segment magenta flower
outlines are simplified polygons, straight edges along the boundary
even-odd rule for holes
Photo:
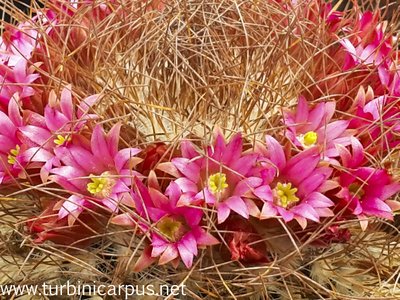
[[[373,90],[369,87],[366,93],[362,86],[355,99],[354,116],[351,121],[349,127],[357,130],[359,134],[359,138],[370,153],[375,151],[384,149],[385,150],[395,148],[400,142],[398,136],[400,132],[400,120],[399,122],[400,113],[397,102],[397,98],[385,95],[377,97],[374,96]]]
[[[326,217],[334,215],[329,207],[333,206],[333,202],[321,193],[321,191],[332,172],[331,168],[323,166],[319,166],[320,162],[319,150],[315,147],[308,149],[287,160],[282,147],[273,137],[267,135],[266,142],[266,147],[259,144],[256,150],[265,157],[258,162],[262,165],[261,172],[265,183],[271,186],[272,192],[269,198],[264,202],[260,217],[263,219],[272,217],[281,216],[286,223],[294,219],[304,228],[307,226],[307,219],[312,221],[319,222],[320,217]]]
[[[252,192],[258,196],[263,197],[263,194],[268,194],[270,191],[268,186],[262,187],[262,179],[257,177],[251,176],[255,167],[258,154],[254,153],[243,153],[243,141],[240,133],[237,134],[226,144],[222,134],[218,132],[213,146],[207,147],[205,155],[196,150],[193,144],[185,140],[181,144],[182,157],[172,159],[172,163],[161,164],[160,168],[178,177],[175,181],[182,190],[183,194],[178,205],[193,204],[198,204],[204,200],[208,205],[216,207],[217,211],[218,223],[224,222],[233,211],[245,218],[249,218],[249,214],[254,214],[255,205],[250,198]]]
[[[384,23],[378,23],[379,18],[371,12],[365,12],[360,17],[358,24],[358,28],[354,29],[357,33],[356,35],[352,35],[349,40],[346,38],[340,41],[340,43],[347,53],[344,69],[345,71],[360,64],[367,65],[373,65],[381,67],[385,64],[387,64],[393,47],[393,37],[389,34],[385,34],[385,27]]]
[[[339,173],[338,178],[338,185],[342,189],[335,195],[345,202],[345,206],[355,215],[360,219],[364,229],[367,225],[366,216],[371,216],[385,218],[391,220],[393,219],[393,211],[400,210],[400,203],[388,199],[400,191],[400,184],[393,181],[392,177],[388,174],[386,170],[369,167],[363,167],[364,156],[362,146],[358,140],[354,138],[352,141],[352,153],[345,148],[340,147],[340,153],[343,165],[348,169]]]
[[[5,64],[10,67],[14,67],[16,65],[22,60],[26,61],[30,59],[35,48],[36,48],[38,33],[36,30],[32,29],[32,24],[29,22],[24,22],[20,24],[19,23],[18,28],[13,28],[12,26],[6,25],[3,33],[0,37],[0,63]]]
[[[119,134],[121,125],[117,124],[106,135],[101,125],[97,125],[94,129],[91,139],[90,146],[82,143],[58,147],[54,149],[55,155],[60,161],[62,165],[51,170],[52,175],[49,177],[64,188],[65,190],[74,194],[65,201],[59,211],[59,217],[62,218],[70,214],[78,215],[85,207],[90,206],[90,202],[96,203],[105,206],[113,212],[117,211],[118,204],[123,193],[129,192],[131,183],[131,177],[141,175],[131,169],[140,161],[134,156],[141,151],[136,148],[126,148],[118,151]]]
[[[182,193],[180,188],[175,182],[171,182],[163,194],[158,188],[152,187],[146,187],[137,177],[135,180],[133,198],[139,218],[132,216],[127,213],[122,216],[115,217],[113,222],[119,224],[129,224],[129,220],[135,220],[145,233],[150,232],[151,250],[147,259],[150,262],[159,259],[159,264],[162,265],[172,261],[178,263],[179,256],[187,268],[191,268],[194,258],[198,253],[198,248],[217,244],[219,242],[213,236],[205,231],[200,225],[203,217],[203,212],[200,208],[178,207],[177,204]]]
[[[28,174],[27,169],[40,168],[49,159],[51,158],[51,153],[40,147],[33,147],[24,143],[19,137],[19,128],[23,125],[23,120],[18,107],[19,98],[16,93],[9,102],[8,109],[8,115],[1,111],[0,112],[0,183],[7,183],[18,177],[22,178],[26,178]]]
[[[28,68],[26,59],[22,59],[13,67],[9,67],[0,63],[0,80],[1,84],[0,95],[0,106],[5,110],[7,110],[8,103],[14,94],[18,93],[20,98],[22,102],[29,100],[29,97],[35,94],[35,91],[31,84],[41,76],[39,74],[35,74],[33,68]]]
[[[34,112],[26,111],[27,119],[28,124],[19,128],[21,134],[21,138],[25,143],[34,147],[40,147],[54,154],[54,148],[62,146],[66,146],[71,143],[74,136],[79,134],[86,124],[88,120],[96,119],[97,115],[89,113],[90,109],[98,100],[99,96],[95,95],[90,96],[82,100],[76,107],[72,101],[71,86],[68,86],[62,90],[60,99],[57,99],[55,93],[51,92],[49,97],[48,104],[45,108],[44,116]],[[53,158],[49,159],[41,170],[42,181],[47,181],[48,174],[53,165],[59,166],[59,160],[53,154]]]
[[[350,121],[342,120],[331,122],[332,117],[335,112],[335,102],[318,103],[313,109],[310,109],[309,105],[304,97],[300,97],[298,103],[296,111],[288,111],[284,112],[284,121],[287,128],[286,135],[295,145],[301,149],[307,149],[316,146],[320,149],[326,159],[337,157],[339,155],[335,145],[339,144],[346,146],[350,144],[350,133],[347,129]]]

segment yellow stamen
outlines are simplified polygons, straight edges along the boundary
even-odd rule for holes
[[[10,153],[7,158],[8,158],[8,163],[11,165],[15,164],[16,160],[16,158],[19,154],[20,150],[20,146],[18,145],[16,145],[16,147],[14,149],[10,150]]]
[[[216,193],[224,191],[229,185],[226,183],[227,177],[226,179],[226,174],[222,173],[216,173],[212,175],[211,175],[208,180],[208,185],[211,192],[215,194]]]
[[[290,183],[283,183],[278,182],[277,185],[274,190],[275,192],[276,200],[276,204],[280,205],[281,207],[286,208],[291,205],[299,201],[300,199],[296,196],[297,188],[292,188],[292,184]]]
[[[68,136],[57,135],[57,138],[53,140],[55,144],[60,146],[67,142],[70,142],[72,139],[72,137],[67,135]]]
[[[182,219],[175,217],[176,218],[169,216],[163,216],[159,221],[156,226],[159,231],[172,242],[175,242],[180,240],[188,230],[188,228],[184,219]]]
[[[309,131],[303,135],[301,135],[300,134],[299,139],[302,144],[304,148],[309,148],[313,146],[317,143],[318,138],[318,134],[316,132],[312,131]]]
[[[91,182],[87,184],[87,191],[96,197],[101,198],[105,198],[109,196],[115,183],[115,180],[109,177],[109,172],[105,172],[100,175],[101,176],[96,176],[92,174],[89,176],[92,182]]]

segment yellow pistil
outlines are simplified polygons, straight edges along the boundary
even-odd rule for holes
[[[16,157],[17,157],[20,151],[20,147],[21,146],[17,145],[16,146],[14,149],[10,150],[10,153],[7,158],[8,158],[8,162],[10,165],[14,165],[16,161]]]
[[[71,136],[66,135],[68,136],[57,135],[57,138],[53,140],[55,144],[60,146],[67,142],[70,142],[72,140]]]
[[[163,216],[158,222],[156,226],[159,231],[172,242],[174,242],[178,241],[187,233],[188,229],[186,223],[183,218],[180,218],[168,216]]]
[[[312,131],[309,131],[303,135],[300,135],[299,138],[304,148],[309,148],[313,146],[317,143],[318,135],[316,132]]]
[[[209,177],[208,182],[209,190],[210,188],[211,192],[215,194],[215,193],[222,192],[229,186],[226,182],[226,174],[222,173],[219,172],[214,174]]]
[[[355,182],[351,184],[350,184],[348,188],[351,195],[354,196],[358,197],[360,199],[364,196],[365,192],[361,187],[361,184]]]
[[[282,183],[278,182],[276,187],[274,188],[277,203],[275,203],[281,206],[281,207],[286,208],[294,203],[298,202],[300,199],[296,196],[297,188],[292,188],[292,184],[290,183]]]
[[[109,172],[105,172],[100,175],[101,176],[96,176],[92,174],[89,176],[92,182],[91,182],[87,184],[87,191],[96,197],[101,198],[107,198],[111,193],[113,187],[115,183],[115,180],[109,177]]]

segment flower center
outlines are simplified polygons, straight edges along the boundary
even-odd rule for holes
[[[299,135],[301,136],[299,138],[304,148],[309,148],[315,145],[317,141],[318,137],[318,134],[314,131],[309,131],[303,135]]]
[[[10,150],[10,153],[7,158],[8,158],[8,162],[10,165],[14,165],[16,161],[16,158],[19,154],[20,150],[20,146],[18,145],[16,145],[16,147],[14,149]]]
[[[274,191],[276,202],[276,204],[280,205],[281,207],[286,208],[299,201],[300,199],[296,196],[297,188],[292,188],[292,184],[290,183],[282,183],[278,182],[276,187],[275,187]]]
[[[110,179],[110,174],[109,172],[105,172],[98,176],[92,174],[89,176],[92,182],[88,183],[87,186],[87,190],[93,195],[98,198],[106,198],[110,196],[113,188],[115,184],[115,179],[111,178]]]
[[[166,237],[172,242],[176,242],[180,240],[189,230],[189,229],[185,221],[182,217],[164,216],[159,221],[156,226],[157,229]]]
[[[71,141],[72,139],[73,138],[69,135],[65,136],[59,135],[58,134],[56,139],[54,139],[54,143],[59,146],[63,145],[63,144]]]
[[[364,196],[365,192],[363,188],[362,190],[362,185],[359,183],[355,182],[351,184],[350,184],[348,188],[350,193],[353,197],[355,196],[359,198],[360,199]]]
[[[208,182],[209,190],[210,188],[211,192],[215,194],[216,193],[222,192],[229,186],[226,182],[227,178],[226,179],[226,174],[222,173],[219,172],[214,174],[209,177]]]

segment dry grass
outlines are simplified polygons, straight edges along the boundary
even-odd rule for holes
[[[79,99],[95,93],[102,94],[101,103],[95,108],[108,128],[118,121],[123,121],[123,144],[144,146],[154,141],[166,141],[173,149],[182,137],[203,141],[210,140],[215,126],[222,128],[227,136],[241,130],[250,145],[268,133],[275,133],[282,129],[280,121],[282,107],[293,106],[301,90],[320,95],[313,101],[332,99],[339,101],[353,97],[358,89],[334,92],[324,90],[326,75],[336,68],[327,50],[333,41],[324,34],[326,24],[322,20],[306,21],[304,8],[285,12],[269,1],[225,0],[171,0],[163,12],[151,10],[145,0],[124,1],[108,16],[99,22],[90,17],[91,7],[80,9],[73,17],[65,16],[56,26],[53,37],[46,35],[46,27],[36,24],[48,51],[36,54],[35,59],[45,62],[38,70],[45,79],[37,88],[43,92],[37,96],[39,102],[46,99],[51,88],[58,91],[68,83],[72,83],[74,95]],[[0,284],[30,284],[74,282],[103,282],[113,284],[173,283],[186,285],[189,299],[212,299],[229,298],[252,299],[366,299],[396,299],[400,294],[400,260],[399,231],[392,225],[374,221],[366,232],[361,232],[356,222],[348,225],[354,236],[348,244],[316,249],[310,246],[330,223],[316,226],[312,234],[299,233],[283,225],[263,228],[263,234],[271,252],[273,261],[265,266],[244,267],[237,263],[223,261],[218,252],[209,249],[201,252],[192,269],[174,269],[169,266],[154,266],[140,273],[132,273],[132,268],[144,241],[132,236],[132,231],[107,226],[107,232],[98,234],[99,240],[85,249],[72,246],[68,249],[48,243],[37,246],[23,229],[26,219],[40,212],[41,201],[57,192],[52,186],[35,188],[26,182],[12,190],[2,190],[0,201]],[[394,150],[390,154],[370,160],[374,165],[390,161],[392,173],[399,174],[399,154]],[[10,2],[6,2],[7,11],[21,22],[25,17],[15,10]],[[389,28],[396,35],[399,14],[392,13]],[[348,10],[348,18],[355,18],[355,10]]]

